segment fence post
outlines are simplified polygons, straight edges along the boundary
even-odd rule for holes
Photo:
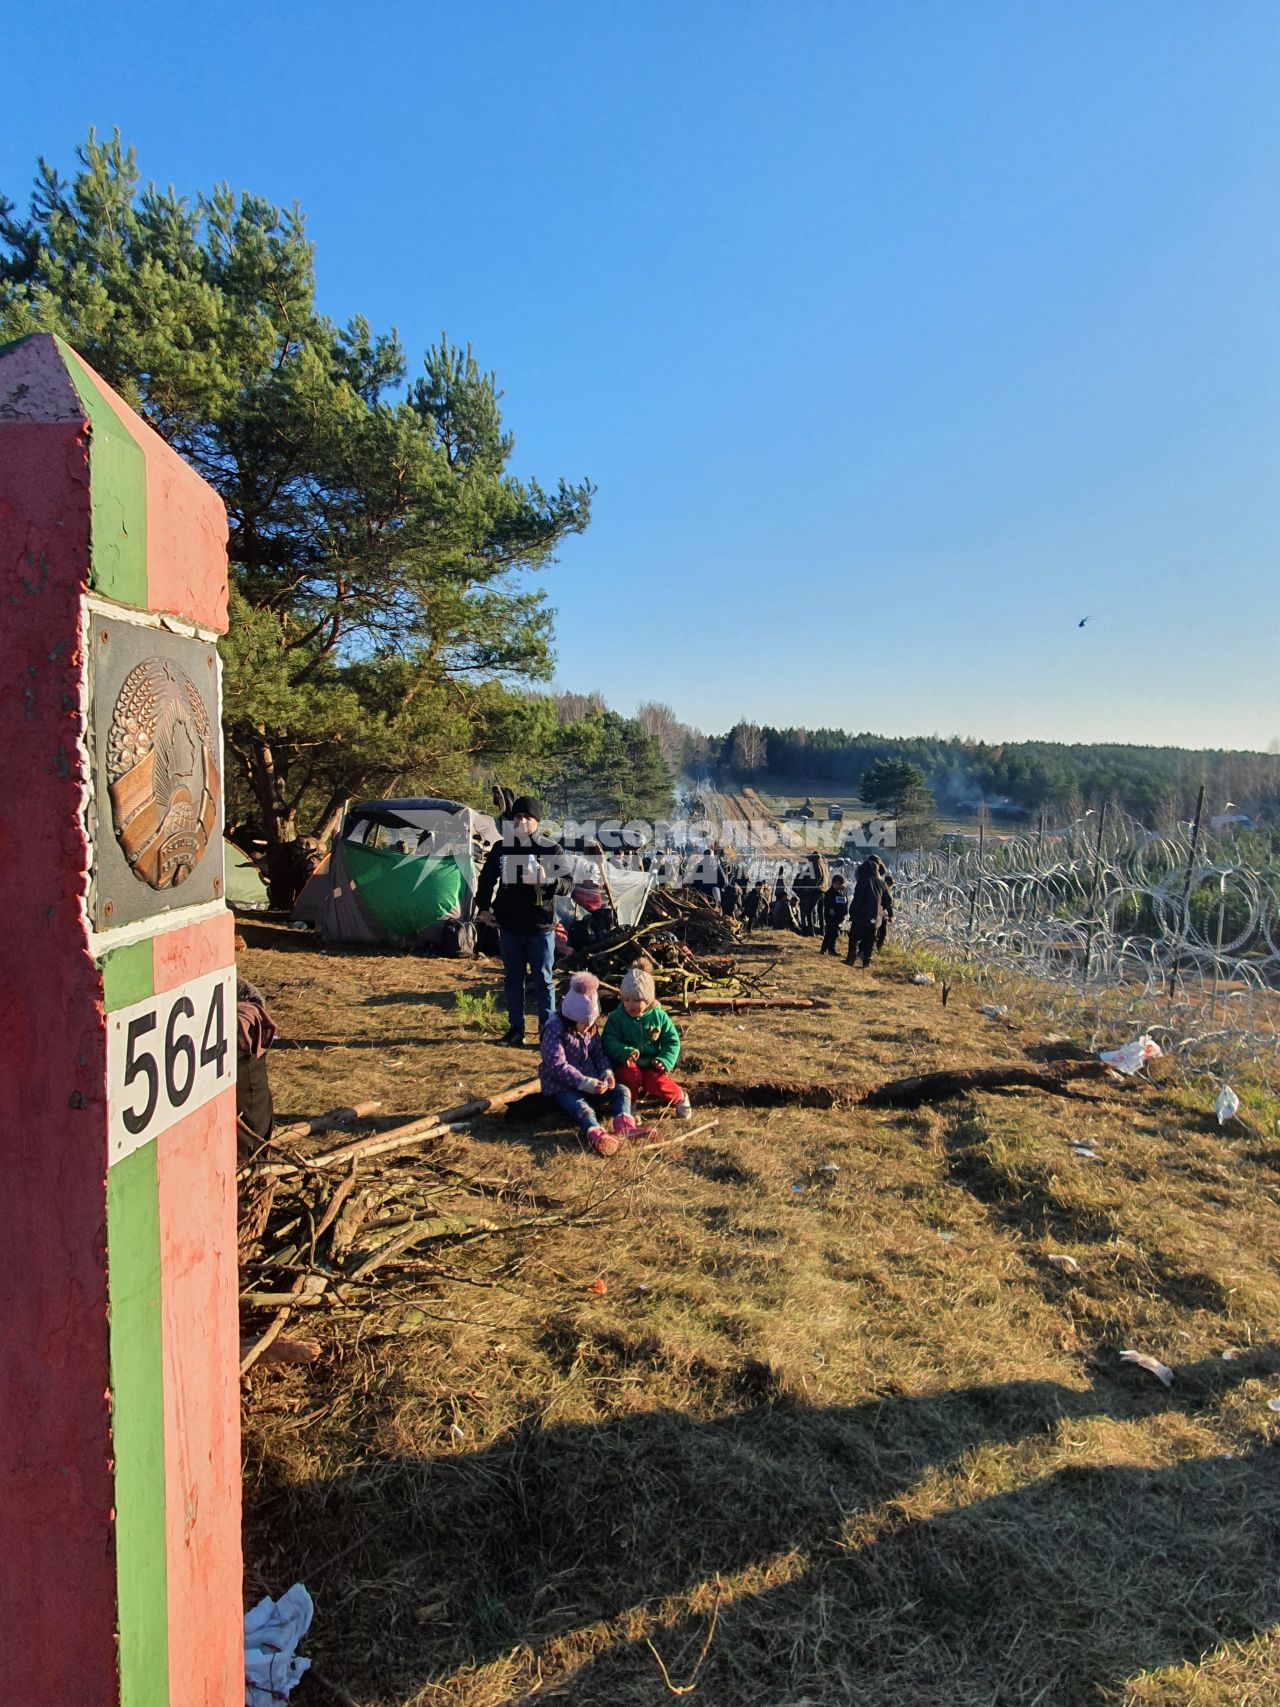
[[[985,821],[980,819],[979,830],[978,869],[978,878],[971,891],[971,899],[966,942],[966,952],[971,958],[973,938],[975,930],[979,888],[984,866],[985,832]]]
[[[1090,892],[1088,901],[1086,942],[1081,985],[1082,994],[1086,988],[1090,971],[1092,947],[1095,927],[1094,909],[1099,880],[1104,828],[1108,803],[1104,801],[1100,807]]]
[[[1220,900],[1217,927],[1214,967],[1214,975],[1209,1017],[1211,1022],[1215,1019],[1221,972],[1221,962],[1222,944],[1224,932],[1226,883],[1228,874],[1224,871],[1220,877]]]
[[[1206,790],[1203,782],[1199,788],[1192,828],[1180,915],[1179,932],[1176,943],[1169,981],[1169,992],[1172,999],[1180,966],[1182,952],[1189,923],[1189,900],[1192,884]]]

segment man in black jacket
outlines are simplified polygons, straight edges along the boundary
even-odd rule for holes
[[[847,964],[854,965],[859,954],[864,968],[869,966],[879,928],[883,920],[885,891],[876,857],[869,854],[858,867],[849,909],[849,945],[846,957]]]
[[[510,1028],[502,1041],[520,1047],[525,1041],[525,977],[528,970],[540,1031],[550,1017],[553,1004],[552,974],[554,951],[554,897],[568,892],[570,881],[567,858],[558,843],[537,833],[544,809],[536,797],[524,796],[515,799],[501,823],[502,838],[489,849],[479,879],[476,898],[480,921],[498,926],[505,979],[505,999]]]
[[[815,934],[816,916],[822,900],[822,886],[811,863],[807,862],[801,866],[794,879],[793,889],[799,908],[801,934],[807,936]]]

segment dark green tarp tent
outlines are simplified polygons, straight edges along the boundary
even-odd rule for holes
[[[426,798],[364,802],[349,810],[327,861],[311,878],[295,904],[294,920],[312,924],[327,942],[378,943],[419,948],[434,947],[444,939],[451,924],[471,922],[479,863],[499,832],[492,818],[456,802]]]

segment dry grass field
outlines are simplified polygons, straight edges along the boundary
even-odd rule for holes
[[[1239,1707],[1280,1703],[1280,1420],[1267,1403],[1280,1393],[1280,1149],[1261,1124],[1220,1132],[1202,1095],[1150,1082],[969,1095],[908,1112],[695,1106],[696,1136],[673,1124],[609,1162],[589,1155],[563,1126],[477,1119],[469,1132],[395,1156],[388,1168],[474,1232],[430,1239],[305,1323],[323,1354],[307,1368],[261,1364],[245,1379],[247,1593],[278,1593],[301,1579],[318,1607],[295,1707],[485,1707],[532,1700],[637,1707],[689,1692],[709,1707],[1076,1707],[1103,1702]],[[272,1071],[281,1120],[380,1097],[374,1130],[527,1078],[536,1057],[501,1048],[457,1012],[455,995],[499,990],[495,965],[319,953],[310,939],[258,922],[243,960],[282,1027]],[[825,1009],[678,1016],[692,1096],[722,1080],[879,1082],[950,1066],[1043,1061],[1073,1046],[977,1013],[977,995],[912,984],[906,957],[890,952],[868,974],[816,956],[815,944],[764,932],[751,949],[779,992],[825,998]],[[1174,1368],[1170,1387],[1119,1357],[1132,1347]],[[247,1308],[245,1334],[260,1333],[270,1315]]]

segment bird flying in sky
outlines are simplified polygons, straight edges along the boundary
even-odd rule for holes
[[[1087,616],[1078,622],[1078,627],[1083,628],[1088,621],[1092,620],[1092,616]]]

